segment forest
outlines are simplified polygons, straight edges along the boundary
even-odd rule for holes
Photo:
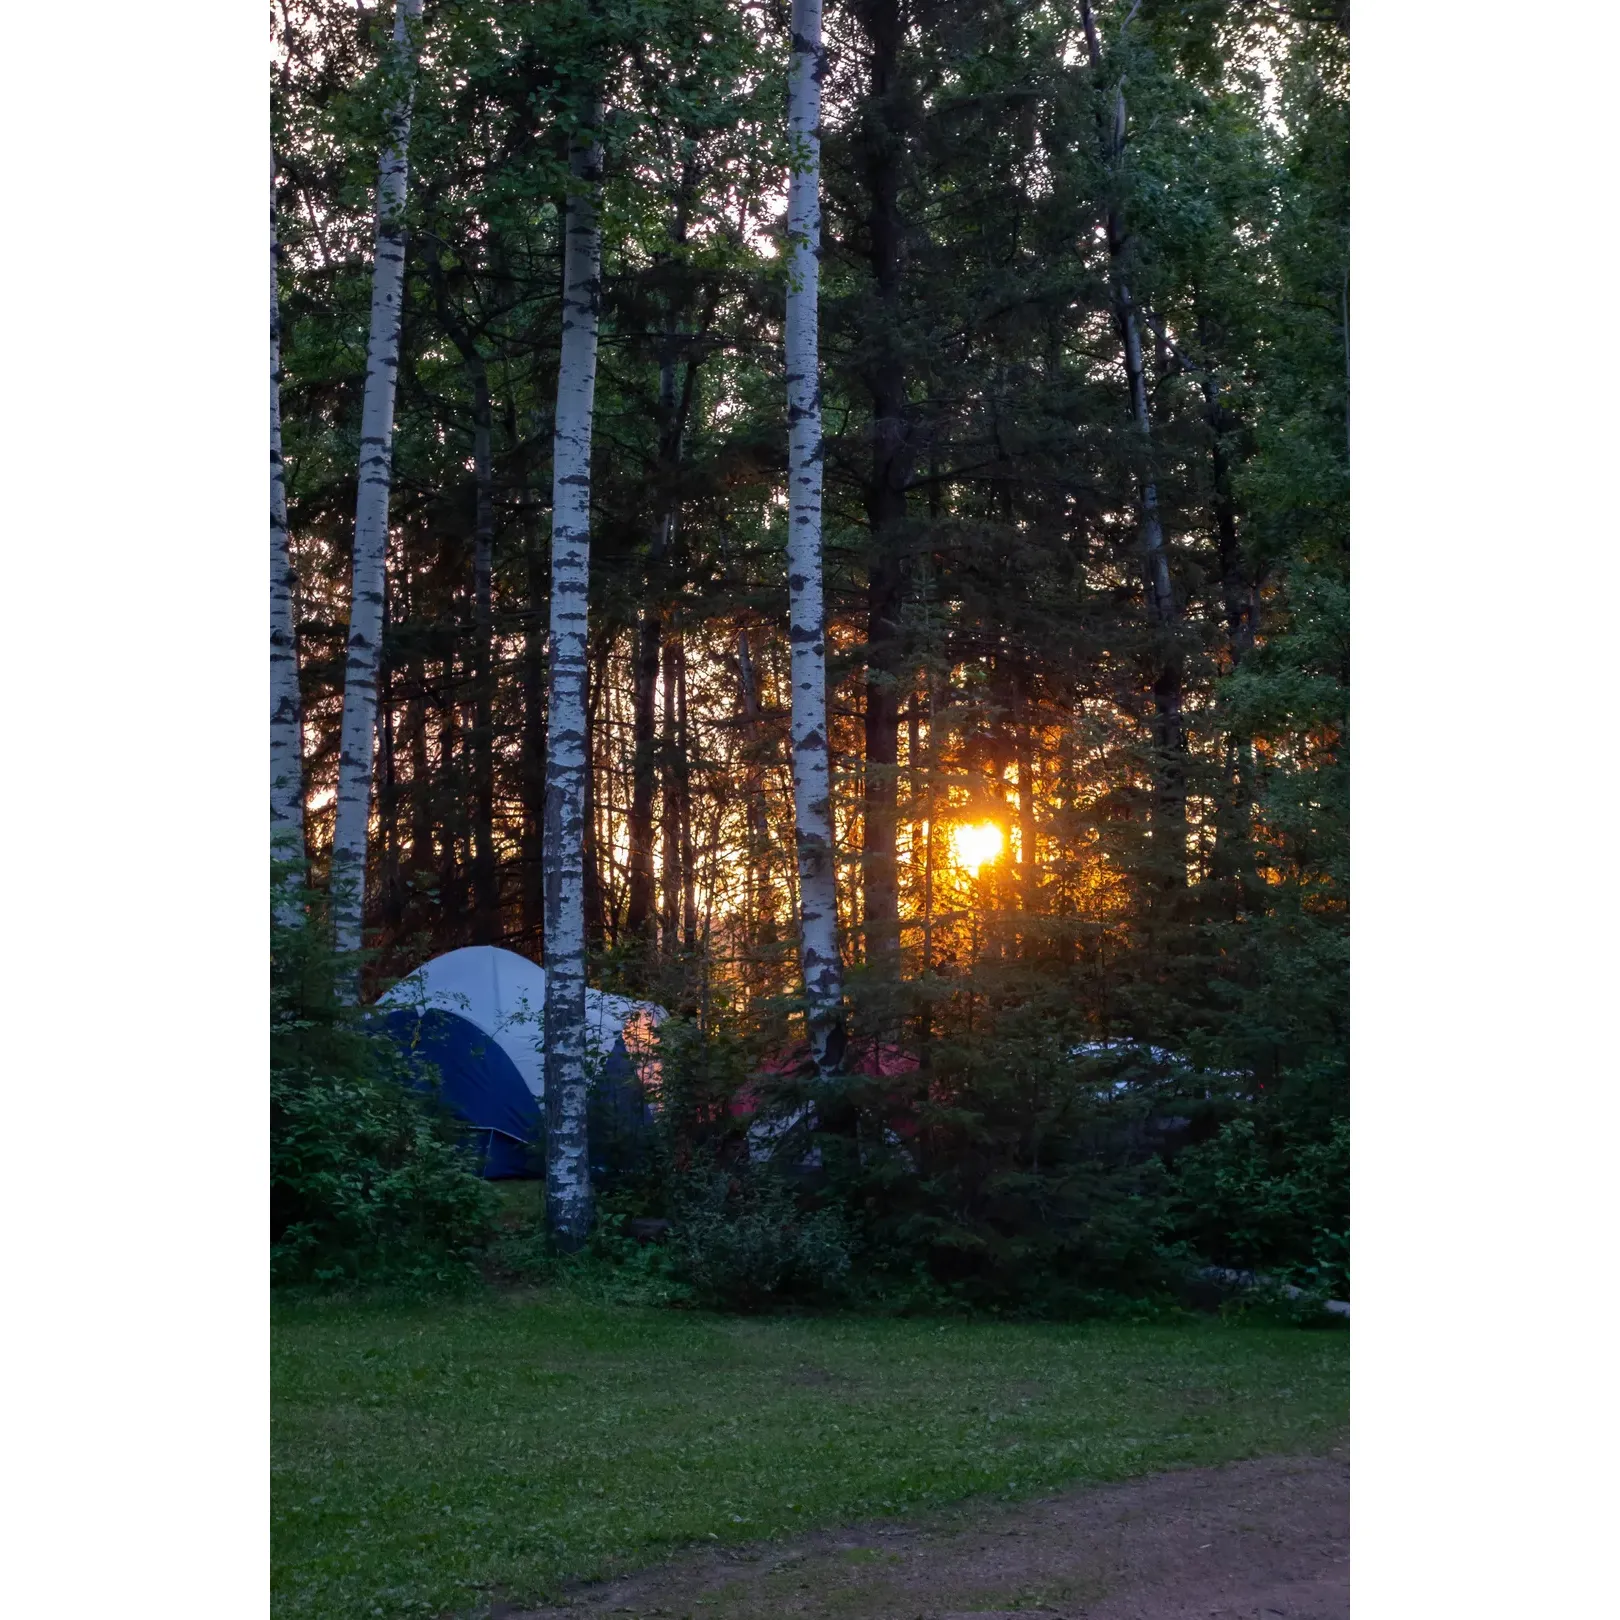
[[[1342,0],[722,0],[278,0],[272,11],[271,481],[272,1189],[275,1275],[293,1283],[564,1264],[576,1250],[741,1309],[793,1298],[1072,1317],[1171,1296],[1197,1267],[1255,1269],[1348,1299],[1349,22]],[[445,1120],[394,1080],[364,1013],[388,986],[444,951],[493,944],[545,966],[544,1220],[505,1227]],[[658,1004],[650,1139],[612,1170],[592,1174],[586,989]],[[624,1236],[637,1220],[670,1232],[650,1247]],[[766,1153],[750,1119],[780,1122]]]

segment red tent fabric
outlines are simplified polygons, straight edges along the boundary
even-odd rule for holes
[[[898,1045],[870,1040],[851,1043],[846,1050],[844,1068],[847,1073],[873,1078],[891,1078],[915,1072],[921,1067],[918,1055]],[[790,1076],[806,1071],[810,1064],[809,1048],[802,1045],[783,1050],[765,1059],[759,1066],[759,1074],[770,1077]],[[758,1111],[760,1103],[758,1089],[751,1083],[739,1089],[731,1100],[731,1113],[734,1118],[750,1118]],[[900,1112],[891,1122],[892,1128],[901,1135],[915,1134],[916,1122]]]

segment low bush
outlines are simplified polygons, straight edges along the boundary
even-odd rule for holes
[[[1177,1231],[1198,1254],[1219,1266],[1266,1271],[1323,1296],[1349,1298],[1348,1191],[1348,1122],[1340,1118],[1322,1137],[1301,1139],[1262,1115],[1253,1114],[1228,1121],[1211,1139],[1187,1149],[1176,1159],[1174,1187]]]
[[[337,995],[338,968],[317,900],[300,896],[296,922],[278,922],[272,929],[271,1043],[271,1271],[277,1284],[383,1283],[441,1287],[472,1282],[491,1227],[494,1200],[453,1122],[432,1101],[405,1083],[392,1043],[369,1032]]]
[[[806,1209],[796,1187],[769,1169],[742,1167],[730,1169],[713,1167],[689,1170],[674,1188],[671,1252],[676,1271],[690,1286],[698,1303],[724,1309],[753,1312],[795,1301],[829,1303],[844,1295],[851,1267],[850,1236],[842,1215],[834,1208]]]

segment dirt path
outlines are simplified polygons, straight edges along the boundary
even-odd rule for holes
[[[1349,1620],[1348,1463],[1343,1451],[1326,1458],[1267,1458],[1215,1468],[1171,1473],[1014,1505],[957,1509],[920,1525],[871,1524],[785,1542],[695,1553],[614,1582],[579,1589],[568,1605],[536,1611],[504,1610],[506,1620],[581,1620],[581,1616],[667,1617],[671,1620],[966,1620],[1039,1614],[1085,1620]]]

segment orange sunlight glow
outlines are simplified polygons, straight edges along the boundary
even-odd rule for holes
[[[981,866],[994,860],[1001,852],[1003,845],[1002,829],[993,823],[955,825],[951,834],[953,852],[958,863],[976,877]]]

